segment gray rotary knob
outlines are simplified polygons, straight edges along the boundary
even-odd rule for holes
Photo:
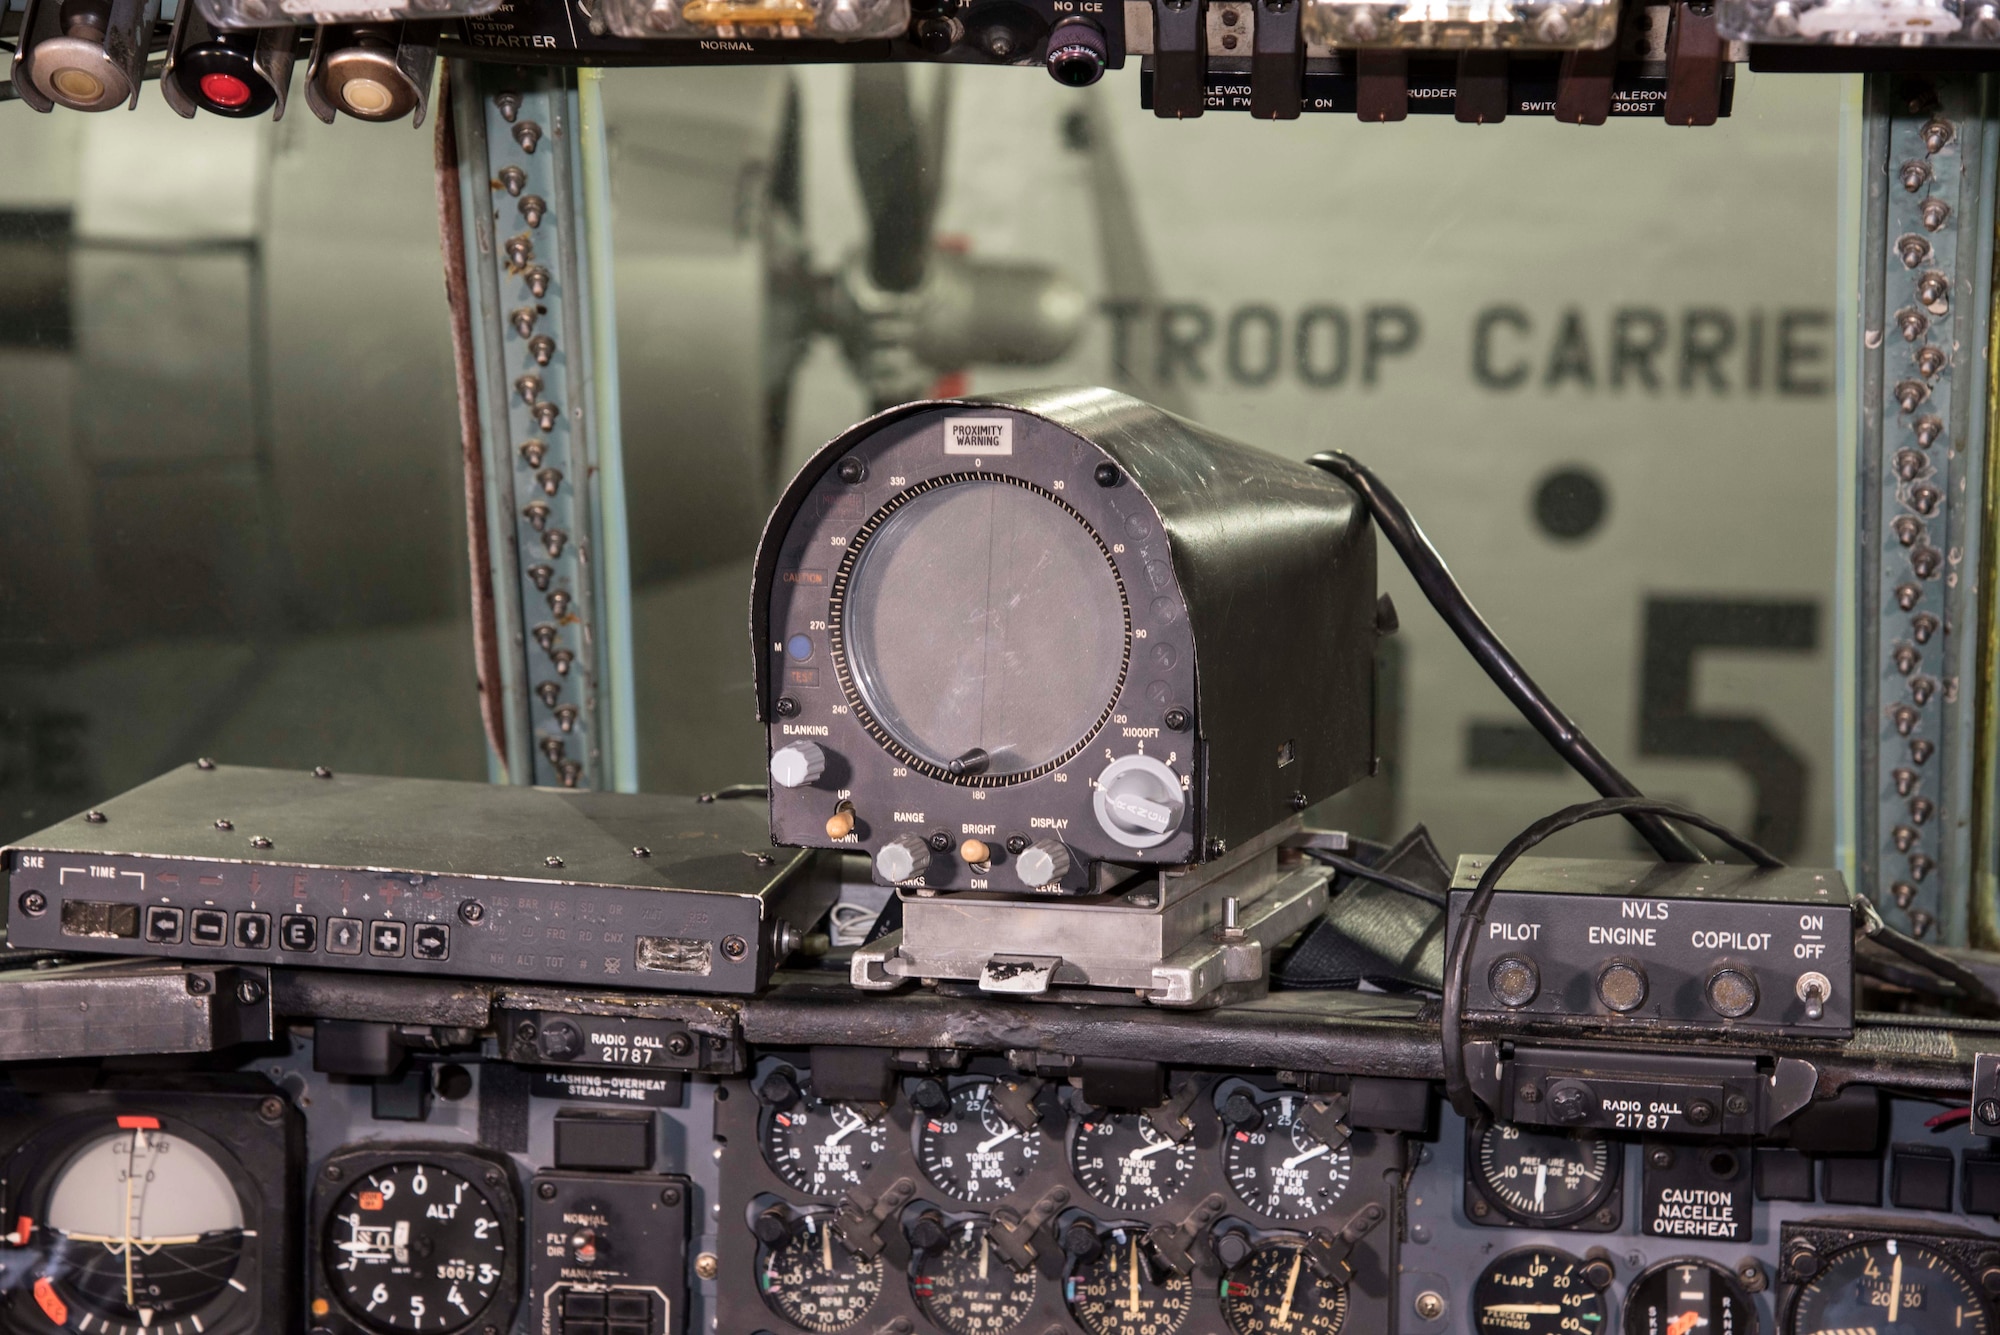
[[[1071,865],[1071,858],[1065,844],[1055,839],[1043,839],[1035,842],[1018,855],[1015,864],[1016,872],[1023,885],[1037,889],[1057,884],[1068,872]]]
[[[817,781],[825,771],[826,755],[822,748],[809,741],[789,743],[773,753],[770,763],[770,774],[774,783],[784,788],[794,788],[811,784]]]
[[[877,876],[884,883],[897,884],[922,878],[929,869],[933,854],[927,842],[917,835],[904,834],[886,843],[875,855],[874,865]]]

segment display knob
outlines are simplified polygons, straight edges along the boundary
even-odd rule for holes
[[[769,768],[772,781],[783,788],[795,788],[815,783],[826,770],[826,754],[817,744],[807,741],[787,744],[772,754]]]
[[[897,884],[922,878],[927,872],[932,861],[933,853],[927,841],[919,835],[906,834],[898,836],[884,845],[875,855],[874,864],[877,875],[884,883]]]
[[[1151,848],[1166,842],[1179,828],[1186,808],[1180,777],[1160,760],[1142,753],[1117,758],[1099,774],[1093,794],[1093,808],[1101,827],[1115,840],[1129,848]]]
[[[1037,889],[1058,884],[1071,868],[1071,858],[1068,850],[1062,842],[1054,839],[1044,839],[1036,841],[1018,855],[1015,864],[1017,875],[1024,885]]]

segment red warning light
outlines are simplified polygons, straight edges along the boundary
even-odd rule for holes
[[[215,105],[231,109],[243,106],[251,99],[252,91],[247,82],[233,74],[213,72],[202,75],[199,80],[200,91],[204,98]]]
[[[66,1324],[68,1313],[67,1305],[56,1291],[53,1281],[46,1275],[34,1280],[33,1293],[36,1302],[45,1316],[53,1323],[59,1326]]]

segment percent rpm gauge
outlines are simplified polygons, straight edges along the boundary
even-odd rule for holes
[[[1993,1328],[1991,1311],[1973,1284],[1955,1264],[1935,1249],[1906,1239],[1886,1238],[1851,1246],[1833,1253],[1811,1281],[1802,1286],[1794,1299],[1787,1328],[1792,1335],[1816,1335],[1847,1330],[1872,1329],[1876,1335],[1989,1335]]]
[[[335,1203],[324,1231],[324,1263],[335,1296],[353,1317],[369,1329],[390,1333],[427,1332],[443,1335],[466,1328],[487,1311],[511,1269],[512,1229],[500,1206],[480,1183],[442,1164],[420,1160],[386,1162],[357,1175]]]
[[[1225,1316],[1236,1335],[1338,1335],[1346,1315],[1348,1300],[1345,1286],[1323,1278],[1307,1259],[1303,1247],[1295,1243],[1275,1243],[1255,1249],[1247,1259],[1224,1277],[1221,1286],[1221,1304]]]
[[[863,1261],[837,1239],[823,1216],[807,1216],[800,1229],[782,1244],[764,1249],[758,1261],[757,1282],[767,1304],[793,1324],[809,1331],[831,1333],[845,1330],[861,1321],[879,1298],[883,1287],[883,1263],[880,1257]]]
[[[1064,1295],[1074,1316],[1090,1335],[1175,1335],[1187,1320],[1194,1300],[1191,1277],[1156,1271],[1133,1231],[1116,1229],[1101,1237],[1102,1248],[1093,1259],[1076,1259],[1066,1276]]]
[[[1607,1303],[1601,1291],[1585,1279],[1583,1263],[1569,1254],[1550,1248],[1528,1248],[1503,1255],[1480,1276],[1474,1291],[1474,1321],[1478,1335],[1599,1335],[1607,1330]]]
[[[953,1335],[1007,1335],[1025,1322],[1034,1304],[1037,1278],[1033,1269],[1018,1274],[992,1246],[985,1224],[969,1220],[953,1229],[941,1247],[920,1253],[911,1260],[910,1277],[912,1293],[927,1318]]]

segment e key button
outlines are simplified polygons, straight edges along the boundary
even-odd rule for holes
[[[309,952],[315,950],[317,943],[317,921],[312,915],[288,914],[281,917],[280,930],[280,944],[283,950],[294,952]]]

